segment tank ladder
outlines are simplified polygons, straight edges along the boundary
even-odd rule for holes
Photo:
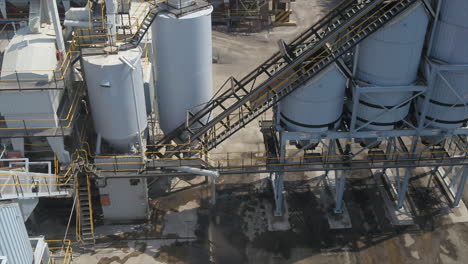
[[[361,1],[357,0],[344,1],[331,11],[323,18],[288,44],[281,42],[279,51],[250,73],[240,80],[231,77],[231,87],[222,91],[220,95],[214,97],[203,109],[196,113],[188,113],[187,121],[158,141],[156,151],[161,152],[164,144],[169,144],[173,141],[184,142],[173,149],[157,156],[164,157],[170,157],[174,155],[180,150],[202,144],[207,151],[214,148],[277,103],[283,98],[301,86],[339,58],[351,50],[354,46],[420,0],[400,0],[396,1],[376,0]]]
[[[158,13],[161,11],[161,8],[157,6],[151,6],[148,12],[138,27],[137,31],[133,37],[129,42],[130,46],[137,47],[143,39],[143,38],[149,29],[156,18]]]

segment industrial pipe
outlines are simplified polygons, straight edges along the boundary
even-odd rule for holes
[[[108,31],[109,41],[109,45],[111,45],[115,44],[116,40],[117,29],[116,28],[117,20],[118,4],[117,0],[105,0],[106,10],[106,20]]]
[[[49,14],[53,23],[56,36],[56,41],[59,52],[63,55],[64,55],[66,51],[63,36],[60,20],[60,18],[58,12],[56,0],[47,0],[47,5],[49,10]]]
[[[200,169],[186,166],[176,167],[175,169],[182,172],[191,173],[199,175],[207,176],[211,177],[215,179],[219,177],[220,175],[218,171],[207,170],[205,169]]]

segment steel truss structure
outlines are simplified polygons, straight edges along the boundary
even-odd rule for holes
[[[211,0],[214,10],[212,17],[213,23],[218,24],[216,23],[226,24],[229,31],[239,31],[243,29],[252,32],[260,31],[262,28],[270,23],[270,10],[271,0]]]
[[[465,117],[468,116],[466,112],[465,94],[460,94],[450,81],[443,76],[446,72],[461,72],[468,73],[468,65],[451,65],[432,59],[430,55],[434,34],[430,34],[428,48],[423,60],[422,74],[426,78],[413,85],[397,87],[360,86],[354,78],[359,45],[349,54],[337,62],[350,79],[346,101],[347,111],[343,116],[340,128],[334,131],[311,133],[285,131],[279,120],[280,106],[274,106],[275,122],[269,127],[273,132],[266,128],[261,128],[265,138],[269,138],[270,142],[265,143],[271,155],[276,155],[281,164],[295,163],[299,155],[300,163],[307,163],[307,159],[313,159],[316,164],[320,163],[325,175],[334,182],[335,213],[342,213],[344,187],[347,173],[351,170],[367,168],[371,170],[375,177],[380,177],[387,185],[396,210],[404,208],[408,186],[414,169],[422,167],[429,169],[438,181],[454,207],[459,205],[468,174],[466,161],[467,147],[466,136],[468,132],[465,119],[463,127],[451,129],[443,129],[432,126],[436,120],[427,116],[432,94],[437,87],[434,87],[435,79],[440,78],[458,100],[456,104],[446,106],[445,111],[450,112],[456,107],[465,107]],[[410,92],[414,94],[398,105],[391,107],[381,105],[375,106],[384,110],[373,119],[359,122],[358,116],[361,99],[370,97],[374,94],[390,94],[396,92]],[[420,113],[411,113],[391,130],[375,130],[371,125],[386,113],[397,111],[402,106],[415,103],[418,98],[423,102]],[[283,202],[283,178],[286,171],[283,167],[270,175],[274,192],[276,206],[275,215],[281,215]],[[432,33],[437,25],[437,16],[440,12],[439,1],[433,1],[433,6],[425,5],[433,16]],[[288,148],[292,143],[301,147],[290,155]],[[277,142],[277,150],[271,151],[271,142]],[[315,150],[309,153],[311,148]]]

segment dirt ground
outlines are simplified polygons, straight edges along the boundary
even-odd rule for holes
[[[450,223],[437,216],[440,212],[428,206],[431,197],[431,189],[415,182],[410,189],[415,195],[420,214],[415,217],[416,225],[401,227],[392,226],[386,215],[378,188],[371,178],[370,171],[359,171],[349,177],[346,188],[345,195],[352,225],[351,229],[334,230],[329,228],[326,215],[328,209],[321,203],[322,191],[313,184],[302,184],[299,180],[309,179],[305,174],[288,174],[285,179],[295,181],[286,184],[286,203],[288,207],[287,230],[270,230],[272,195],[264,175],[247,175],[217,179],[217,202],[214,207],[208,206],[209,186],[201,186],[160,199],[154,210],[152,222],[138,227],[131,226],[121,229],[118,235],[101,237],[95,253],[77,254],[74,264],[153,263],[282,263],[313,264],[338,263],[468,263],[468,223]],[[240,78],[277,50],[276,42],[280,39],[289,40],[309,26],[339,0],[297,0],[293,4],[294,16],[297,26],[274,28],[255,34],[228,34],[213,30],[213,56],[218,61],[214,65],[214,87],[220,87],[229,76]],[[212,152],[263,151],[262,137],[256,122],[252,123],[228,140]],[[435,201],[438,205],[444,201]],[[466,194],[463,200],[468,201]]]

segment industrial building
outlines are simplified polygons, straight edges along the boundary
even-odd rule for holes
[[[467,178],[468,28],[468,0],[348,0],[334,2],[301,31],[292,20],[294,0],[169,0],[165,1],[149,0],[0,0],[0,64],[0,264],[61,263],[95,263],[84,257],[101,256],[100,263],[124,260],[105,250],[117,243],[116,248],[133,248],[125,260],[134,257],[145,263],[279,263],[291,257],[280,249],[288,246],[270,241],[285,241],[324,252],[333,248],[346,248],[342,243],[363,230],[392,230],[385,234],[397,234],[402,230],[424,230],[423,225],[435,215],[421,215],[429,204],[437,208],[436,216],[451,219],[451,224],[468,222],[468,211],[462,199]],[[228,79],[218,82],[222,61],[233,57],[227,40],[222,46],[212,44],[219,24],[227,25],[227,31],[259,32],[281,26],[290,31],[298,30],[293,39],[278,38],[273,49],[260,41],[260,49],[273,54],[253,67],[241,66],[240,73],[228,71]],[[320,222],[312,232],[319,232],[324,223],[331,234],[312,238],[318,245],[298,238],[302,226],[312,226]],[[252,247],[276,252],[262,258],[261,254],[235,253],[237,246],[250,243]],[[255,148],[235,146],[255,137],[262,139]],[[149,241],[153,241],[152,262],[143,258],[149,248]],[[234,221],[240,216],[245,218],[241,224]],[[178,252],[170,257],[171,249],[171,245]],[[197,200],[187,199],[196,193]],[[258,53],[246,57],[261,57]]]

